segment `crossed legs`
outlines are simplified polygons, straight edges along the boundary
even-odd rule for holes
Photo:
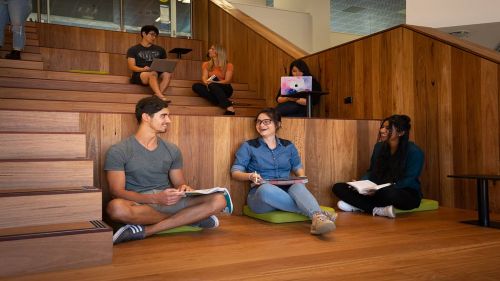
[[[159,212],[147,205],[139,205],[135,202],[123,199],[114,199],[110,201],[107,207],[107,212],[111,218],[113,220],[128,224],[135,224],[146,225],[146,236],[152,235],[158,232],[184,225],[192,224],[222,211],[226,205],[226,201],[223,194],[216,193],[208,195],[193,197],[188,199],[186,208],[182,209],[176,213],[172,214],[164,213]]]

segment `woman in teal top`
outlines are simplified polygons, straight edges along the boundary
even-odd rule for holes
[[[361,211],[391,218],[395,218],[394,208],[405,210],[413,209],[419,207],[422,196],[419,177],[421,173],[424,161],[424,155],[421,149],[414,143],[409,141],[409,133],[411,126],[409,117],[405,115],[392,115],[382,121],[379,133],[379,142],[375,145],[371,159],[370,167],[366,174],[361,178],[364,180],[369,180],[377,184],[391,183],[391,185],[380,189],[370,194],[364,195],[357,192],[356,190],[345,183],[338,183],[333,186],[332,191],[339,198],[338,207],[344,211]]]

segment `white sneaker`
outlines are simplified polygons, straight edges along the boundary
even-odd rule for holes
[[[391,204],[390,206],[382,207],[375,207],[373,210],[373,216],[377,215],[379,216],[383,216],[391,218],[395,218],[396,217],[393,206]]]
[[[353,206],[341,200],[339,201],[338,201],[337,205],[340,210],[347,212],[362,212],[363,210]]]

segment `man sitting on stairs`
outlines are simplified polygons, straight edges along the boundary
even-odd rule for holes
[[[185,181],[182,171],[183,161],[181,152],[177,146],[158,137],[158,133],[166,133],[170,121],[168,103],[154,96],[142,99],[137,103],[135,114],[140,126],[135,134],[119,143],[114,145],[108,150],[105,163],[110,192],[114,198],[107,206],[107,211],[112,220],[127,224],[119,229],[113,236],[113,244],[127,241],[141,239],[161,231],[189,224],[205,228],[215,228],[220,224],[215,214],[222,211],[231,213],[232,206],[226,206],[226,199],[220,192],[203,196],[184,197],[184,192],[192,189]]]
[[[154,58],[164,59],[167,57],[165,49],[160,46],[153,44],[159,34],[159,30],[155,26],[149,25],[141,27],[141,35],[142,39],[140,43],[128,49],[127,54],[127,60],[128,68],[133,72],[130,81],[132,83],[142,85],[149,85],[155,95],[161,99],[166,100],[165,94],[170,82],[171,77],[171,73],[165,72],[159,72],[153,71],[150,67]]]

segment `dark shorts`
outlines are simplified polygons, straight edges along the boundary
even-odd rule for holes
[[[141,72],[133,72],[131,77],[130,79],[130,83],[135,84],[142,85],[146,85],[142,83],[140,76]],[[160,77],[163,73],[164,72],[158,72],[158,77]]]

